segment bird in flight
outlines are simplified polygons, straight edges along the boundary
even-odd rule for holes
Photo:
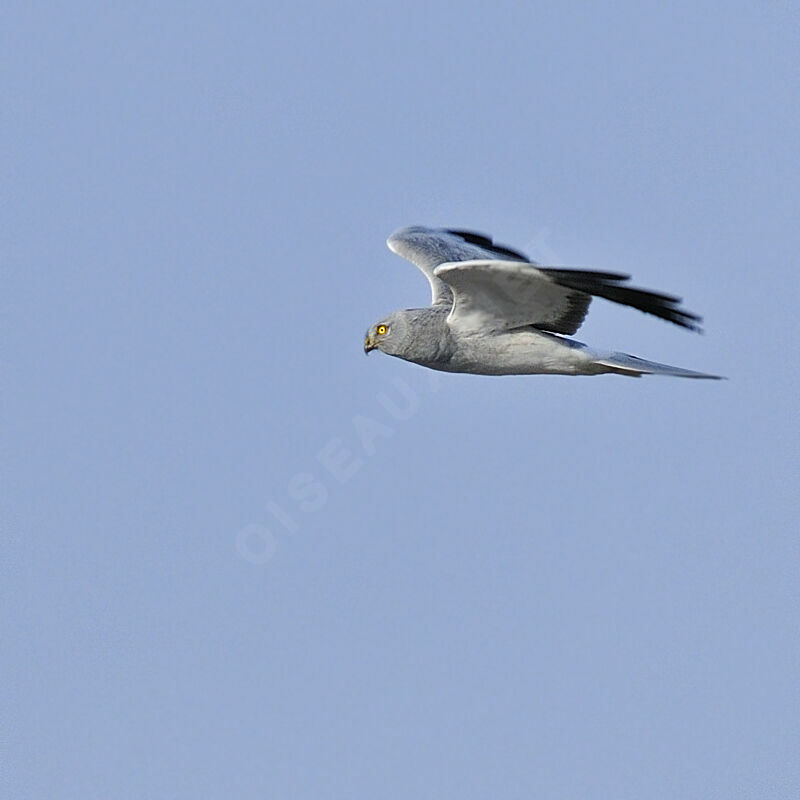
[[[470,231],[412,226],[397,231],[388,238],[387,245],[394,252],[415,264],[426,275],[432,290],[431,307],[391,312],[368,330],[363,348],[367,354],[374,349],[436,370],[487,375],[536,374],[582,375],[615,374],[636,377],[647,374],[712,379],[721,377],[645,360],[625,353],[599,351],[570,338],[582,324],[593,296],[627,305],[697,332],[702,318],[680,307],[681,298],[627,286],[629,276],[618,273],[540,266],[515,249],[494,243],[489,237]]]

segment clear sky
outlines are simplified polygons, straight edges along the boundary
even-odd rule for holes
[[[800,614],[798,356],[800,11],[794,2],[405,2],[49,3],[9,0],[0,19],[2,86],[3,439],[1,795],[14,799],[156,798],[525,798],[797,798],[800,794]],[[425,278],[384,247],[387,234],[409,223],[474,228],[551,263],[633,273],[637,285],[681,294],[707,325],[703,337],[598,300],[577,339],[651,359],[730,376],[728,380],[442,376],[361,348],[365,329],[389,310],[427,303]]]

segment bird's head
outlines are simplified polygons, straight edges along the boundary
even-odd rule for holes
[[[365,354],[377,349],[390,355],[400,355],[403,351],[404,344],[406,340],[408,331],[408,322],[403,314],[398,311],[389,315],[368,329],[365,337],[364,348]]]

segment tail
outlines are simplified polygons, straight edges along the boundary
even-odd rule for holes
[[[721,376],[698,372],[646,360],[623,353],[613,353],[608,356],[594,362],[607,369],[607,372],[634,377],[639,377],[646,374],[665,375],[679,377],[701,379],[725,379]]]

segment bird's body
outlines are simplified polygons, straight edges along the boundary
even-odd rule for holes
[[[388,239],[389,248],[415,263],[427,275],[432,291],[431,307],[393,312],[367,332],[365,351],[376,349],[435,370],[487,375],[536,374],[589,375],[612,373],[627,375],[660,374],[698,378],[719,377],[643,360],[628,354],[597,351],[562,334],[575,332],[583,320],[593,294],[635,307],[695,330],[700,318],[679,308],[677,298],[621,285],[628,276],[590,271],[540,267],[517,251],[497,245],[485,236],[470,232],[414,227],[398,231]]]

